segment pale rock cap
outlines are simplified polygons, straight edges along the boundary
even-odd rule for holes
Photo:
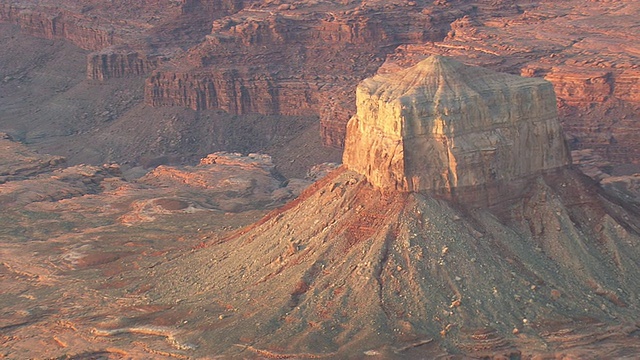
[[[348,123],[343,163],[350,169],[365,175],[372,184],[381,188],[402,191],[450,190],[457,187],[475,186],[520,178],[535,173],[571,164],[570,154],[558,120],[555,94],[551,83],[544,80],[494,72],[480,67],[469,66],[448,58],[434,55],[411,67],[393,74],[377,75],[363,81],[357,86],[356,95],[357,112]]]

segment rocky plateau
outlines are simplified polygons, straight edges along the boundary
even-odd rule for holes
[[[633,1],[467,0],[294,0],[110,0],[0,0],[0,223],[0,359],[252,358],[635,359],[640,351],[640,151],[636,145],[640,116],[640,75],[637,43],[640,6]]]
[[[0,314],[0,355],[4,358],[71,358],[78,359],[117,358],[170,358],[175,347],[165,341],[160,329],[160,349],[150,350],[148,342],[112,347],[109,340],[96,337],[91,318],[109,321],[111,314],[125,314],[123,306],[140,315],[156,309],[135,305],[149,288],[142,277],[132,282],[120,277],[147,267],[152,268],[172,257],[175,250],[202,247],[203,243],[257,220],[268,210],[282,205],[312,183],[312,179],[286,179],[277,173],[269,155],[219,153],[211,154],[195,166],[160,166],[151,171],[133,168],[124,174],[118,164],[68,166],[63,158],[38,154],[2,134],[0,145],[2,183],[0,187],[0,274],[2,310]],[[333,167],[327,164],[314,170],[312,176],[321,176]]]
[[[639,105],[635,15],[639,6],[632,1],[607,2],[506,0],[498,1],[297,1],[145,1],[133,6],[123,1],[4,1],[0,2],[0,21],[19,26],[22,33],[55,40],[66,40],[85,50],[77,54],[73,77],[55,88],[61,96],[46,99],[21,112],[4,110],[7,124],[0,129],[19,139],[31,142],[45,152],[62,154],[73,163],[119,161],[139,162],[144,158],[173,154],[194,161],[215,151],[260,151],[277,143],[273,138],[239,139],[224,145],[195,133],[192,139],[181,139],[177,133],[162,134],[173,144],[158,146],[125,129],[137,123],[165,128],[184,123],[203,128],[218,124],[214,132],[229,131],[218,127],[234,128],[240,117],[244,127],[273,128],[274,117],[293,116],[301,128],[319,123],[322,144],[342,148],[348,120],[355,114],[354,85],[368,76],[416,63],[432,54],[450,55],[461,61],[512,74],[544,78],[552,82],[557,93],[560,118],[573,150],[591,149],[617,167],[638,163],[639,156],[633,145]],[[6,91],[12,93],[11,85],[41,87],[35,75],[23,70],[4,74]],[[45,113],[74,118],[66,133],[42,132],[36,128],[52,121]],[[83,142],[100,145],[77,153],[76,137],[83,133]],[[33,118],[33,125],[12,125],[13,119]],[[125,144],[108,144],[116,134]],[[72,99],[82,98],[84,106],[73,105]],[[82,95],[96,91],[108,93],[91,97]],[[94,98],[108,99],[108,105],[96,102]],[[335,154],[319,160],[336,161]],[[146,144],[146,148],[136,148],[135,144]]]
[[[637,246],[640,241],[640,213],[636,203],[627,202],[573,168],[557,116],[552,84],[542,80],[497,73],[434,55],[416,65],[396,73],[366,79],[357,86],[357,111],[348,126],[344,165],[310,187],[296,199],[248,227],[159,268],[161,282],[149,293],[154,304],[172,303],[186,296],[197,304],[216,303],[219,321],[197,331],[185,327],[180,339],[193,345],[199,340],[203,351],[231,357],[252,356],[279,358],[350,358],[357,357],[406,358],[459,356],[473,358],[629,357],[638,351],[640,271]]]

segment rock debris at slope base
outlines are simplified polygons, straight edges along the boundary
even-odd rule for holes
[[[184,326],[179,340],[200,346],[193,354],[311,358],[380,355],[386,358],[427,357],[456,354],[475,357],[583,356],[590,353],[619,357],[637,351],[640,314],[640,226],[640,211],[602,191],[592,180],[571,168],[569,156],[556,119],[552,87],[542,80],[503,76],[434,56],[419,65],[393,76],[375,77],[362,83],[358,93],[358,113],[349,126],[344,166],[328,174],[293,201],[246,228],[163,266],[151,296],[157,304],[172,304],[187,297],[190,304],[216,304],[217,310],[202,325]],[[379,166],[376,173],[368,171],[392,156],[395,147],[384,144],[416,139],[437,143],[444,135],[473,149],[494,145],[499,156],[494,179],[476,175],[483,163],[470,161],[459,168],[440,163],[439,153],[426,146],[406,146],[397,167]],[[458,174],[457,196],[442,196],[440,187],[427,187],[401,178],[436,177],[443,171]],[[407,160],[408,156],[423,159],[421,168]],[[493,144],[487,142],[486,130],[496,132]],[[439,116],[451,124],[428,124]],[[458,149],[442,147],[445,153],[459,155]],[[362,163],[357,162],[364,153],[372,154]],[[376,141],[386,146],[370,151]],[[362,174],[347,168],[357,165]],[[430,174],[429,166],[441,167]]]
[[[293,202],[228,238],[160,266],[151,295],[155,304],[173,304],[180,299],[188,299],[190,309],[212,303],[218,309],[202,320],[205,324],[183,325],[180,340],[200,346],[193,354],[216,354],[230,356],[359,357],[372,352],[391,358],[461,354],[468,356],[544,356],[597,354],[616,357],[639,348],[637,340],[640,284],[639,214],[609,199],[584,176],[565,167],[529,178],[524,185],[524,196],[489,208],[474,208],[463,202],[453,202],[421,193],[383,192],[373,187],[360,175],[343,168],[332,173]]]
[[[570,157],[558,119],[553,86],[544,80],[498,73],[477,67],[465,65],[454,60],[439,56],[432,56],[410,68],[396,73],[375,76],[360,83],[356,91],[357,113],[349,122],[343,162],[349,168],[365,175],[371,183],[381,188],[404,191],[447,190],[460,187],[478,186],[520,178],[538,172],[568,165]]]
[[[201,212],[187,214],[183,197],[172,194],[155,195],[150,208],[163,219],[125,232],[116,227],[91,233],[53,238],[62,248],[51,251],[53,221],[45,214],[65,206],[73,222],[59,221],[54,233],[73,231],[82,208],[102,200],[92,196],[76,196],[70,201],[31,203],[37,213],[16,210],[17,216],[3,217],[2,236],[18,234],[25,242],[19,247],[3,250],[2,281],[20,279],[20,286],[8,287],[2,298],[9,315],[2,323],[9,357],[29,358],[37,348],[48,358],[109,356],[160,357],[164,348],[166,357],[204,357],[220,351],[240,357],[329,357],[373,355],[433,358],[445,352],[477,356],[534,354],[549,357],[631,357],[640,352],[638,341],[638,243],[638,211],[612,198],[579,175],[564,168],[519,179],[519,197],[502,198],[498,206],[480,208],[419,193],[383,193],[365,183],[355,172],[337,172],[296,201],[219,245],[213,239],[204,250],[182,253],[175,263],[158,267],[161,260],[174,259],[175,252],[158,260],[158,236],[178,248],[190,248],[202,223],[191,223],[188,230],[176,216],[196,217],[208,226],[220,227],[223,216]],[[374,72],[380,58],[372,62],[366,53],[351,64],[349,41],[339,53],[324,40],[319,42],[321,50],[337,55],[328,59],[321,52],[299,54],[314,59],[325,77],[314,78],[332,98],[323,134],[338,144],[354,102],[340,98],[335,88],[347,94],[360,78],[343,76],[348,69],[371,63],[375,65],[358,74]],[[269,26],[252,26],[253,17],[248,16],[232,27],[242,31],[239,39],[274,52],[259,36],[287,33]],[[558,81],[577,81],[578,94],[589,101],[604,98],[594,93],[610,87],[600,83],[601,75],[558,77]],[[466,45],[482,40],[486,29],[514,29],[515,22],[500,24],[511,1],[494,2],[499,17],[481,31],[459,39]],[[52,295],[45,288],[69,267],[85,267],[94,264],[101,275],[76,275]],[[132,201],[118,198],[139,190],[124,186],[115,191],[106,212],[123,212]],[[132,246],[145,248],[135,260],[110,262]],[[449,27],[445,19],[456,14],[457,1],[438,1],[436,5],[454,10],[437,25],[438,32]],[[635,75],[630,71],[619,88],[633,98]],[[384,46],[401,41],[424,41],[423,34],[407,32]],[[349,21],[331,20],[323,33],[332,34],[336,28],[350,29]],[[473,27],[475,22],[462,19],[452,26],[458,35]],[[386,22],[385,11],[395,8],[387,1],[371,12]],[[613,3],[556,2],[572,7],[609,6]],[[526,12],[520,20],[548,18],[550,14]],[[565,49],[589,48],[589,40],[575,47],[569,41],[560,43]],[[151,337],[169,333],[177,347]],[[251,81],[238,82],[248,88],[250,100],[262,92],[251,89]],[[529,33],[547,37],[556,30],[545,34],[536,23]],[[504,66],[514,59],[494,51]],[[109,288],[119,287],[118,296],[104,297]],[[156,279],[160,283],[152,294],[145,289]],[[133,347],[144,353],[133,355],[119,349]],[[399,6],[394,14],[403,20],[407,10]],[[498,36],[494,38],[504,52],[511,51]],[[43,331],[43,320],[58,330]],[[546,52],[525,52],[525,56],[545,56]],[[248,110],[257,101],[239,102]],[[96,340],[95,334],[110,334],[108,339]],[[604,21],[607,28],[625,22]],[[570,86],[561,94],[571,96],[575,90]],[[86,328],[97,323],[98,331],[89,333]],[[511,6],[510,14],[521,13],[518,6]],[[633,116],[617,124],[634,124]],[[278,25],[281,17],[262,23]],[[122,64],[116,55],[107,61]],[[556,18],[575,18],[574,12]],[[204,1],[182,2],[188,4],[214,3]],[[86,279],[97,279],[102,289]],[[53,308],[46,298],[56,297]],[[245,80],[245,74],[228,78]],[[545,69],[531,68],[533,75]]]

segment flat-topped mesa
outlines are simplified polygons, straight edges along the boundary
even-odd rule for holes
[[[453,188],[484,185],[521,178],[541,171],[569,165],[571,160],[557,116],[556,100],[552,84],[542,79],[515,76],[468,65],[443,57],[434,55],[412,67],[392,74],[378,75],[360,82],[356,91],[357,112],[348,123],[343,162],[350,169],[365,175],[372,184],[381,188],[403,191],[421,191],[430,190],[450,192]]]

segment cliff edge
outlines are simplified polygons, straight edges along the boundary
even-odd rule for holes
[[[639,268],[640,215],[638,209],[615,198],[573,168],[556,116],[553,88],[545,81],[498,74],[440,57],[432,57],[410,69],[365,80],[358,87],[357,115],[350,121],[344,158],[345,165],[310,187],[296,199],[248,227],[211,242],[149,272],[145,278],[155,279],[150,295],[156,306],[189,300],[171,311],[185,311],[207,305],[206,325],[180,324],[176,340],[200,346],[193,353],[233,357],[304,358],[360,358],[372,355],[387,359],[424,358],[519,358],[594,357],[621,358],[638,351]]]
[[[408,191],[442,190],[449,192],[458,187],[477,186],[516,179],[542,171],[564,166],[571,163],[569,152],[558,120],[554,90],[551,84],[545,80],[498,73],[478,67],[465,65],[449,58],[433,55],[412,67],[395,73],[375,76],[361,82],[356,89],[357,112],[348,123],[343,163],[350,169],[364,174],[372,184],[381,188]]]

